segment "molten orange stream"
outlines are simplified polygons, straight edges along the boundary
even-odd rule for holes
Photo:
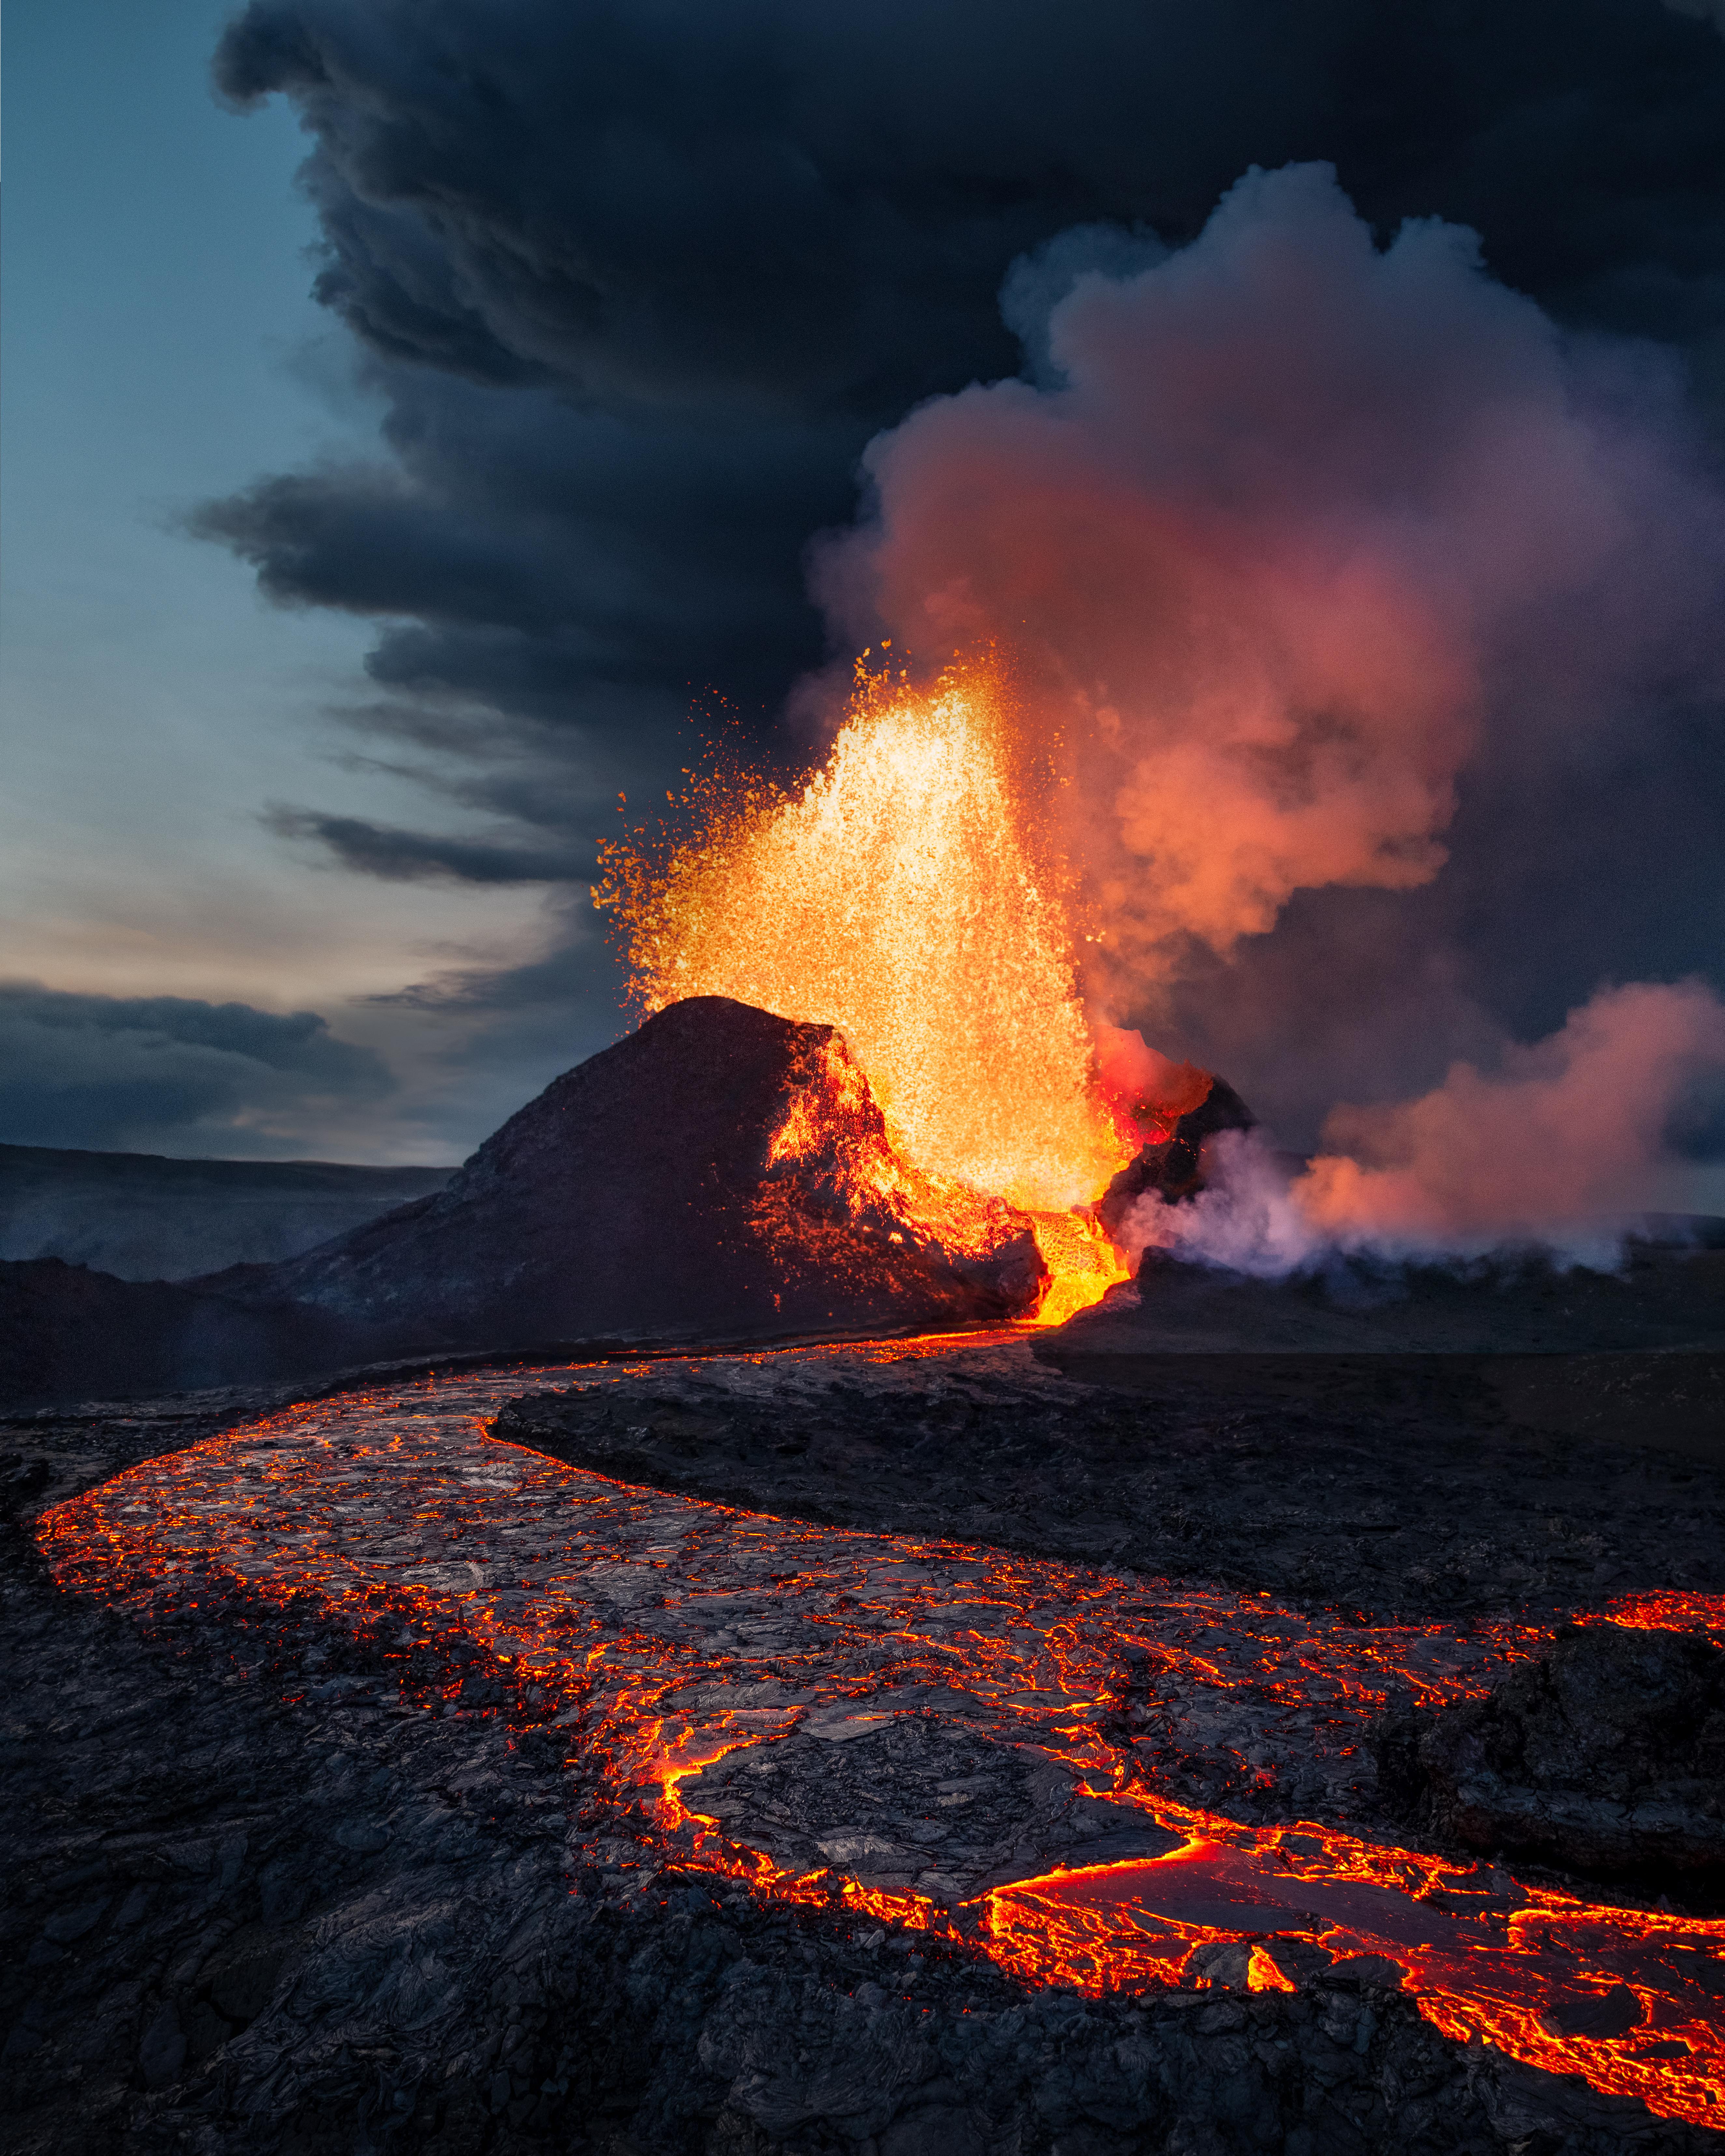
[[[824,768],[798,793],[768,788],[697,796],[703,828],[662,863],[634,845],[609,848],[595,903],[612,911],[628,938],[634,999],[647,1012],[686,996],[713,993],[842,1030],[885,1112],[892,1142],[915,1168],[947,1185],[964,1185],[1029,1212],[1053,1281],[1038,1317],[1057,1322],[1127,1276],[1123,1262],[1086,1210],[1137,1149],[1097,1096],[1091,1037],[1076,983],[1073,928],[1056,867],[1039,848],[1031,791],[1014,767],[999,688],[982,674],[952,675],[927,693],[865,679]]]
[[[1100,1992],[1194,1982],[1199,1949],[1237,1944],[1249,1989],[1289,1989],[1296,1943],[1373,1956],[1442,2031],[1641,2100],[1661,2114],[1713,2124],[1725,2106],[1725,2030],[1718,2011],[1725,1923],[1582,1902],[1502,1871],[1375,1844],[1313,1820],[1255,1826],[1165,1794],[1117,1722],[1119,1654],[1134,1647],[1178,1678],[1365,1722],[1395,1678],[1434,1703],[1479,1691],[1490,1676],[1443,1627],[1381,1627],[1228,1594],[1145,1582],[988,1549],[814,1527],[621,1486],[514,1446],[475,1441],[474,1412],[521,1388],[521,1373],[312,1403],[126,1473],[44,1516],[39,1537],[62,1585],[121,1602],[151,1624],[187,1609],[218,1613],[239,1649],[256,1615],[285,1608],[367,1635],[398,1672],[401,1702],[455,1702],[448,1647],[478,1654],[521,1720],[566,1723],[570,1748],[622,1792],[651,1788],[639,1831],[661,1855],[799,1902],[843,1906],[920,1930],[953,1929],[954,1917],[922,1893],[885,1892],[829,1871],[791,1873],[685,1803],[680,1785],[727,1751],[790,1737],[809,1713],[886,1722],[934,1690],[957,1687],[1014,1743],[1060,1763],[1094,1794],[1183,1837],[1170,1856],[1048,1873],[980,1896],[982,1949],[1019,1979]],[[763,1659],[727,1633],[741,1600],[763,1596],[803,1629]],[[1608,1613],[1628,1622],[1725,1625],[1725,1598],[1644,1596]],[[1481,1626],[1491,1661],[1518,1659],[1545,1636],[1538,1627]],[[1603,2034],[1568,2033],[1589,2005],[1629,2010]],[[640,1595],[663,1614],[659,1631],[626,1614]]]

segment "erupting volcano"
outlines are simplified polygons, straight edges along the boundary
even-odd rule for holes
[[[859,665],[859,691],[824,767],[801,788],[707,784],[690,802],[699,828],[679,845],[614,845],[597,898],[625,933],[636,1005],[649,1012],[691,995],[721,994],[790,1017],[839,1027],[880,1105],[893,1149],[922,1174],[1028,1211],[1050,1278],[1036,1316],[1050,1324],[1096,1301],[1127,1269],[1091,1209],[1146,1140],[1204,1097],[1185,1071],[1170,1101],[1106,1096],[1080,988],[1076,888],[1053,834],[1054,772],[1034,768],[1005,708],[1008,692],[985,669],[955,669],[925,691]]]

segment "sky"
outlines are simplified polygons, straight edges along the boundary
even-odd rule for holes
[[[1433,262],[1422,349],[1459,355],[1441,382],[1338,300],[1325,362],[1390,383],[1373,451],[1436,542],[1398,587],[1468,680],[1434,720],[1413,823],[1373,841],[1425,866],[1397,880],[1344,845],[1286,855],[1263,911],[1197,928],[1117,993],[1108,1015],[1229,1075],[1293,1146],[1311,1147],[1331,1109],[1418,1096],[1461,1056],[1491,1070],[1616,983],[1719,982],[1725,946],[1725,700],[1713,651],[1725,367],[1725,34],[1701,0],[1528,0],[1517,8],[1313,4],[796,4],[788,0],[254,0],[249,7],[18,0],[8,19],[4,263],[5,572],[0,605],[8,773],[0,862],[0,1140],[208,1154],[449,1160],[626,1022],[586,889],[619,793],[655,797],[701,750],[691,711],[717,713],[762,762],[789,772],[808,754],[830,674],[896,609],[916,625],[931,562],[989,593],[988,536],[1022,514],[1045,416],[1063,429],[1082,280],[1116,291],[1140,362],[1171,349],[1156,309],[1218,260],[1244,175],[1318,169],[1360,263]],[[1475,306],[1519,325],[1512,375],[1550,454],[1537,485],[1612,528],[1572,574],[1491,567],[1505,516],[1547,553],[1574,527],[1508,506],[1501,455],[1489,484],[1432,477],[1429,396],[1491,401],[1465,363]],[[1296,514],[1187,475],[1182,530],[1227,531],[1266,612],[1275,540],[1296,562],[1360,518],[1307,408],[1266,417],[1267,459],[1306,475]],[[917,482],[969,425],[971,385],[1001,385],[987,531],[954,520]],[[1204,381],[1274,380],[1282,322],[1273,293],[1249,323],[1218,300]],[[1085,503],[1117,499],[1118,426],[1081,459]],[[1168,506],[1156,435],[1131,449],[1147,515]],[[1045,640],[1070,678],[1086,593]],[[993,634],[1023,594],[1004,583],[968,625]],[[1692,1145],[1712,1146],[1711,1112],[1689,1106]]]
[[[361,619],[266,603],[244,565],[183,528],[188,511],[277,465],[355,456],[375,444],[379,408],[357,379],[350,339],[310,297],[316,220],[294,180],[307,143],[280,101],[242,118],[217,102],[208,66],[227,8],[173,0],[142,10],[112,0],[25,0],[8,12],[3,316],[4,569],[0,622],[7,782],[0,798],[0,972],[13,992],[0,991],[0,1141],[208,1153],[389,1161],[459,1158],[532,1080],[446,1075],[439,1060],[454,1029],[370,1002],[450,969],[517,959],[538,944],[542,891],[360,879],[270,829],[262,819],[281,805],[388,819],[417,808],[424,789],[388,773],[335,715],[354,701],[371,630]],[[611,1035],[604,1014],[541,1059],[545,1077]],[[310,1009],[327,1023],[322,1035],[295,1018]],[[224,1026],[208,1007],[244,1006]]]

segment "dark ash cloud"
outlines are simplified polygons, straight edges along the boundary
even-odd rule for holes
[[[279,91],[294,99],[318,143],[306,178],[327,234],[320,293],[378,352],[492,383],[553,382],[592,402],[747,400],[881,413],[975,372],[1009,372],[1016,362],[993,306],[1007,264],[1051,234],[1087,219],[1147,223],[1169,241],[1194,237],[1219,193],[1248,165],[1324,157],[1373,221],[1434,213],[1483,229],[1497,275],[1615,326],[1662,331],[1717,313],[1719,129],[1725,70],[1703,25],[1637,0],[1535,0],[1510,10],[1342,0],[1293,11],[1229,0],[1208,7],[1100,0],[1059,17],[1028,0],[967,0],[935,12],[904,0],[858,9],[741,0],[737,6],[485,5],[483,0],[254,0],[222,40],[216,80],[238,105]]]
[[[478,840],[434,837],[361,819],[314,812],[280,808],[269,812],[263,820],[279,836],[321,844],[344,867],[393,880],[446,880],[485,885],[591,881],[595,871],[592,859],[506,843],[489,844]]]
[[[222,1004],[172,997],[130,998],[59,992],[28,982],[0,983],[0,1137],[11,1143],[105,1149],[267,1154],[302,1150],[283,1134],[323,1115],[387,1098],[395,1082],[374,1052],[332,1037],[325,1019],[311,1010],[277,1015],[237,1002]]]
[[[290,809],[286,828],[367,873],[499,879],[591,855],[616,799],[674,778],[691,703],[724,712],[761,755],[793,763],[807,744],[780,720],[791,686],[828,652],[803,573],[814,535],[851,519],[862,449],[921,400],[1045,365],[1036,326],[1081,259],[1115,273],[1190,241],[1245,168],[1325,159],[1384,244],[1404,218],[1439,217],[1478,231],[1487,269],[1579,338],[1652,340],[1678,357],[1719,426],[1725,403],[1725,46],[1701,0],[1533,0],[1512,9],[1329,0],[1295,11],[1249,0],[1101,0],[1059,16],[1020,0],[827,9],[773,0],[640,8],[584,0],[252,0],[222,38],[215,79],[235,105],[287,96],[311,136],[304,178],[324,232],[318,295],[347,324],[388,415],[376,464],[276,475],[201,512],[198,527],[248,560],[273,599],[374,618],[376,706],[356,720],[489,822],[487,837],[388,830]],[[1538,771],[1465,778],[1450,870],[1382,930],[1372,892],[1296,901],[1285,927],[1183,983],[1173,1023],[1222,1060],[1242,994],[1286,998],[1330,951],[1361,1004],[1337,995],[1331,1031],[1301,1040],[1312,1070],[1360,1075],[1368,1034],[1389,1084],[1419,1086],[1494,1032],[1548,1029],[1604,977],[1670,978],[1719,962],[1717,717],[1672,696]],[[590,1011],[610,992],[600,946],[573,928],[562,956],[494,985],[503,1041],[529,1004],[547,1038],[559,997]]]

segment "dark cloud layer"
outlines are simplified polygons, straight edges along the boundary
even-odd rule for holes
[[[1637,0],[1532,0],[1514,8],[1345,0],[1296,10],[1245,0],[1201,7],[1106,0],[1057,11],[1023,0],[829,7],[752,0],[737,5],[490,4],[490,0],[254,0],[223,40],[217,81],[236,102],[286,91],[318,136],[308,179],[329,238],[321,292],[377,351],[495,382],[547,382],[598,401],[747,399],[880,414],[974,372],[1013,369],[993,295],[1014,254],[1083,220],[1144,221],[1168,239],[1190,238],[1243,167],[1322,156],[1373,220],[1436,213],[1484,230],[1499,275],[1611,326],[1683,335],[1717,323],[1725,59],[1703,25]]]
[[[861,449],[919,400],[1043,363],[1035,328],[1081,259],[1122,269],[1189,241],[1245,168],[1319,157],[1386,242],[1404,218],[1442,217],[1478,230],[1489,270],[1582,337],[1651,339],[1676,349],[1704,400],[1725,383],[1725,42],[1703,12],[1635,0],[1527,0],[1527,4],[1153,4],[885,6],[597,4],[588,0],[253,0],[221,42],[217,85],[237,105],[284,93],[311,134],[305,181],[325,233],[318,294],[351,327],[388,413],[377,464],[275,476],[202,513],[201,527],[250,561],[271,598],[375,617],[377,705],[356,722],[432,759],[465,803],[508,829],[483,842],[287,814],[281,828],[375,874],[580,879],[616,796],[673,773],[691,702],[723,706],[770,752],[797,753],[776,717],[824,643],[803,582],[810,538],[851,516]],[[1315,938],[1357,998],[1306,1043],[1311,1086],[1420,1083],[1496,1028],[1548,1029],[1603,976],[1669,978],[1717,963],[1720,926],[1717,714],[1651,707],[1537,773],[1465,779],[1451,867],[1427,892],[1312,894],[1276,930],[1184,983],[1172,1019],[1192,1047],[1225,1059],[1244,995],[1268,1005],[1310,977]],[[501,1004],[570,994],[567,966],[554,961],[496,990]],[[584,939],[568,963],[601,966]]]
[[[536,850],[520,844],[436,836],[375,824],[365,819],[301,810],[276,809],[264,816],[265,825],[281,837],[311,840],[321,845],[344,867],[393,880],[448,880],[480,884],[549,883],[593,876],[593,863],[572,858],[568,850]]]
[[[320,1115],[384,1098],[395,1083],[373,1051],[334,1039],[325,1019],[311,1010],[278,1015],[249,1006],[168,997],[131,998],[59,992],[28,982],[0,983],[0,1127],[8,1143],[254,1155],[304,1149],[283,1139],[284,1128],[314,1124]]]

